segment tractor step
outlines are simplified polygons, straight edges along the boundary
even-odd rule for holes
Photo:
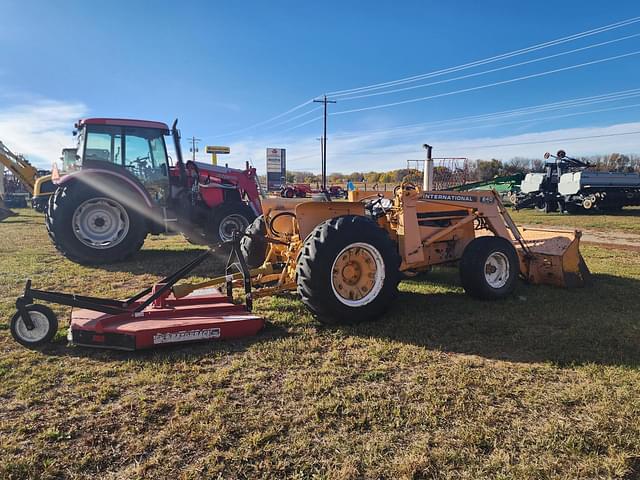
[[[75,345],[127,350],[136,350],[180,343],[238,338],[257,334],[264,327],[264,319],[248,312],[243,305],[233,304],[229,298],[216,289],[197,290],[184,298],[176,299],[172,294],[155,302],[139,312],[132,311],[144,302],[144,298],[132,305],[129,312],[117,314],[108,314],[85,309],[77,309],[73,311],[68,336],[69,341]]]

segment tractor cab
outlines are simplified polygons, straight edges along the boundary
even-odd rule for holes
[[[119,119],[91,118],[79,121],[76,125],[78,140],[77,152],[78,164],[82,169],[105,169],[119,172],[131,181],[140,182],[153,200],[161,205],[165,205],[169,192],[169,161],[164,137],[170,134],[169,128],[165,123],[150,121]]]

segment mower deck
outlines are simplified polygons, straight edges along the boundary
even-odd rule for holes
[[[244,306],[233,304],[229,298],[214,288],[197,291],[183,298],[177,299],[171,294],[160,297],[151,304],[139,312],[133,311],[144,302],[145,298],[131,304],[127,313],[109,314],[86,309],[77,309],[73,311],[68,336],[71,343],[77,345],[127,350],[136,350],[171,344],[195,341],[228,339],[254,335],[264,327],[264,321],[261,317],[250,314]]]

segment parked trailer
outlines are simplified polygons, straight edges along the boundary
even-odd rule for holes
[[[635,206],[640,205],[640,174],[634,173],[602,172],[582,171],[563,174],[558,184],[558,194],[562,196],[566,210],[570,212],[581,209],[588,210],[598,208],[602,210],[616,210],[628,206]]]
[[[591,164],[566,156],[565,152],[561,149],[555,156],[545,152],[545,159],[554,157],[555,161],[545,163],[545,173],[531,173],[527,174],[521,184],[521,196],[515,205],[515,209],[536,208],[545,212],[553,212],[558,211],[570,213],[577,213],[581,211],[600,210],[618,210],[626,206],[640,205],[640,174],[635,173],[601,172],[590,170]]]

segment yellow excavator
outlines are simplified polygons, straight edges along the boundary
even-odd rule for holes
[[[50,196],[55,190],[55,186],[52,181],[49,172],[37,169],[25,158],[21,155],[14,154],[4,143],[0,141],[0,165],[8,170],[25,188],[32,198],[32,206],[38,211],[43,213],[46,208]],[[7,209],[5,203],[6,195],[4,191],[0,192],[1,202],[0,207],[3,209],[5,217],[10,216],[9,212],[14,213]],[[0,217],[4,216],[0,212]]]
[[[38,172],[36,168],[31,165],[24,157],[12,153],[0,140],[0,164],[4,167],[1,169],[7,168],[12,175],[24,185],[28,192],[32,194]],[[1,200],[0,209],[0,219],[4,219],[15,214],[15,213],[5,207],[5,201],[7,197],[4,186],[4,175],[2,175]]]

